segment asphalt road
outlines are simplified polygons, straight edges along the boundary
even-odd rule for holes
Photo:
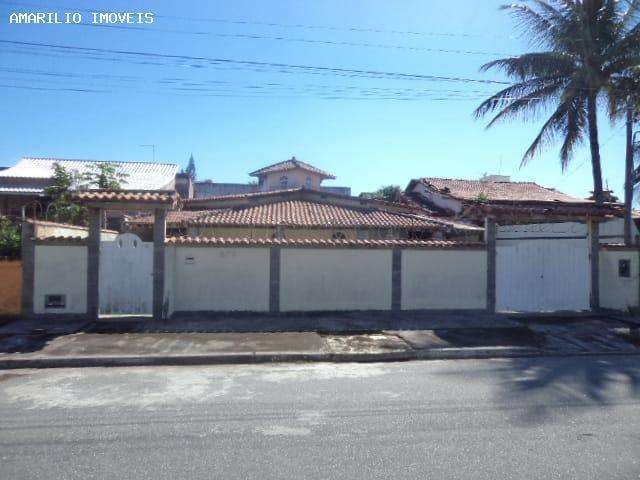
[[[106,368],[0,372],[0,479],[282,479],[375,478],[450,479],[632,479],[640,475],[640,357],[584,357],[479,361],[442,361],[378,364],[329,364],[258,366]]]

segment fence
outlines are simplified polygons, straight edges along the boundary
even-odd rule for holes
[[[264,245],[253,243],[232,242],[225,245],[166,243],[164,249],[164,313],[168,315],[188,312],[241,311],[265,312],[364,310],[485,310],[489,299],[487,284],[488,255],[484,245],[467,246],[448,242],[434,242],[417,247],[399,241],[392,247],[380,241],[378,245],[340,246],[330,242],[324,246],[315,246],[306,242],[277,243],[266,241]],[[88,251],[85,239],[36,240],[33,249],[32,309],[34,313],[87,314],[87,265]],[[600,253],[600,295],[602,308],[622,310],[637,306],[640,293],[640,265],[638,249],[603,247]],[[46,305],[51,296],[65,296],[65,305]]]

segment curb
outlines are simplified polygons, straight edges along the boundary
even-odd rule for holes
[[[147,356],[62,357],[49,357],[10,359],[0,360],[0,370],[20,369],[111,367],[156,366],[231,365],[236,364],[291,363],[307,362],[354,363],[392,362],[401,361],[428,360],[484,359],[507,358],[606,356],[640,355],[640,352],[601,351],[567,352],[546,351],[534,349],[522,349],[468,348],[386,352],[382,353],[262,353],[199,355]]]

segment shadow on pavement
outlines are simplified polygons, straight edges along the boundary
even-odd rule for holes
[[[518,420],[528,423],[536,423],[543,422],[555,415],[561,415],[575,409],[609,406],[620,402],[620,398],[628,399],[635,403],[640,396],[640,361],[635,357],[619,356],[593,356],[562,358],[517,358],[499,361],[502,365],[499,369],[501,385],[499,394],[507,405],[519,405],[525,409],[525,415]],[[616,400],[612,400],[614,393]]]

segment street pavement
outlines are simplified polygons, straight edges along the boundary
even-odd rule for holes
[[[365,364],[289,364],[180,367],[152,367],[22,370],[0,371],[0,479],[328,479],[332,478],[375,479],[623,479],[638,478],[640,471],[640,356],[612,356],[525,358]]]

